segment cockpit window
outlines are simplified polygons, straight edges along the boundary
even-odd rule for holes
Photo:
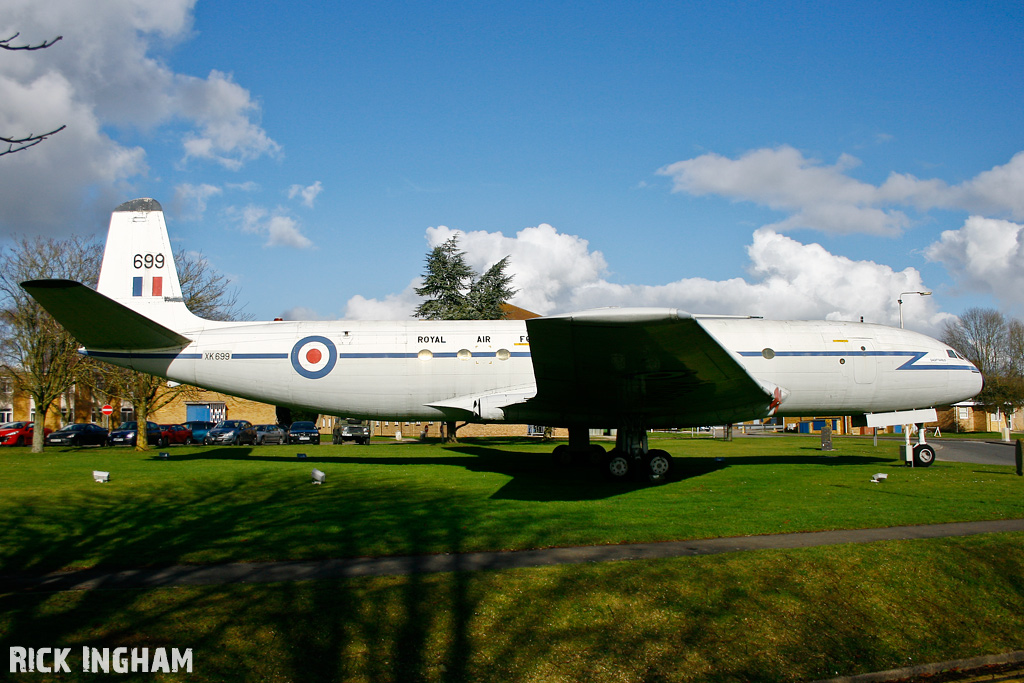
[[[954,351],[948,348],[946,352],[948,357],[956,359],[956,355]]]

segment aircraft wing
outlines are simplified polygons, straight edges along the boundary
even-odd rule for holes
[[[524,417],[533,412],[562,414],[561,422],[613,426],[635,418],[650,426],[680,426],[727,423],[767,413],[772,389],[755,380],[704,328],[698,320],[676,309],[603,309],[527,320],[538,394],[522,405]]]
[[[82,344],[89,349],[112,349],[129,350],[156,349],[186,346],[192,341],[80,283],[70,280],[50,279],[22,282],[21,286]]]

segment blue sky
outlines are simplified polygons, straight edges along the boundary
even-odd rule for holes
[[[60,33],[65,39],[43,52],[0,53],[0,130],[68,123],[70,128],[31,150],[0,158],[0,228],[4,234],[105,234],[110,209],[129,198],[148,195],[163,203],[174,242],[203,254],[233,281],[256,318],[408,317],[417,300],[412,291],[427,249],[456,231],[478,271],[510,253],[521,305],[545,314],[603,305],[665,305],[695,312],[896,322],[899,291],[927,289],[936,293],[904,304],[908,325],[935,334],[949,316],[977,304],[1024,316],[1024,154],[1024,51],[1020,50],[1024,15],[1015,3],[599,3],[560,7],[547,3],[252,3],[179,0],[112,0],[97,7],[70,0],[12,0],[0,29],[32,43]]]

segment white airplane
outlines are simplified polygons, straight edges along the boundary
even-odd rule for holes
[[[112,214],[97,290],[69,280],[36,280],[22,286],[84,345],[83,353],[100,360],[185,383],[259,401],[364,419],[527,423],[569,427],[569,444],[556,448],[556,457],[568,463],[579,452],[601,457],[612,478],[624,478],[632,472],[656,480],[667,477],[673,462],[666,452],[647,448],[647,429],[725,424],[777,416],[867,415],[867,426],[924,422],[920,409],[962,401],[979,393],[983,381],[978,369],[948,346],[922,334],[874,324],[828,321],[771,321],[753,317],[692,315],[670,308],[606,308],[518,321],[321,321],[221,322],[197,318],[184,305],[161,205],[146,197],[121,204]],[[617,428],[616,447],[609,453],[588,443],[590,428]],[[913,451],[918,465],[931,464],[935,450],[921,442]]]

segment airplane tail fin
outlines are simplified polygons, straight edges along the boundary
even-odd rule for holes
[[[155,199],[139,198],[121,204],[112,213],[97,289],[99,293],[170,329],[181,331],[195,327],[203,322],[186,309],[161,205]]]

